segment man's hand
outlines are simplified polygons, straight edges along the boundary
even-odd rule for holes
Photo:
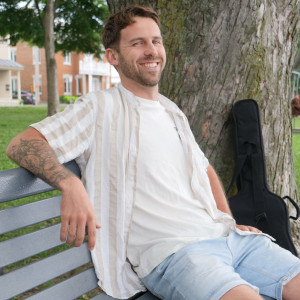
[[[96,242],[96,228],[100,228],[100,225],[96,222],[93,208],[86,191],[81,181],[70,171],[60,164],[54,152],[43,135],[38,131],[32,128],[28,128],[13,139],[10,143],[7,149],[7,155],[14,161],[21,166],[25,168],[54,187],[62,191],[61,214],[62,225],[60,239],[70,244],[74,242],[74,246],[80,246],[84,240],[85,232],[85,228],[87,225],[88,237],[88,241],[89,249],[93,249]]]
[[[60,237],[61,241],[71,244],[74,242],[74,246],[78,247],[82,244],[85,236],[85,229],[87,226],[88,238],[88,246],[91,251],[95,247],[96,239],[96,229],[101,227],[97,222],[94,215],[94,210],[87,193],[82,183],[76,176],[69,178],[63,182],[62,194],[61,209],[61,230]]]
[[[237,228],[243,231],[248,231],[258,233],[262,233],[262,231],[254,227],[245,225],[236,225]]]

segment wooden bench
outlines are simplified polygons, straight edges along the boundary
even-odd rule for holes
[[[59,220],[55,222],[60,215],[60,204],[61,196],[48,196],[44,199],[15,206],[10,205],[14,200],[55,190],[43,181],[37,178],[23,168],[0,171],[0,203],[1,207],[0,214],[0,299],[9,299],[21,294],[29,295],[29,299],[75,299],[93,290],[91,299],[103,300],[114,299],[101,291],[97,284],[97,280],[91,260],[91,256],[86,243],[79,248],[63,246],[59,238],[60,227]],[[24,234],[21,231],[25,228],[27,233],[33,225],[44,221],[56,224],[40,229]],[[74,161],[65,165],[77,175],[81,172]],[[152,294],[148,293],[134,297],[143,300],[158,300]],[[51,286],[42,290],[41,285]],[[8,233],[17,237],[10,238]],[[16,261],[18,267],[14,270]],[[87,299],[88,295],[80,299]],[[41,254],[47,250],[47,254]],[[62,250],[59,248],[68,248]]]
[[[41,200],[21,204],[15,203],[17,199],[37,195],[54,190],[52,187],[22,168],[0,171],[0,299],[10,299],[18,295],[26,295],[30,299],[40,299],[44,300],[53,299],[84,299],[105,300],[114,299],[101,291],[97,284],[97,280],[91,260],[91,256],[86,242],[79,248],[64,246],[59,238],[60,226],[59,221],[54,222],[60,215],[60,204],[61,196],[47,196]],[[38,230],[28,233],[33,224],[39,224],[46,221],[55,223],[55,224],[41,229],[40,224]],[[158,300],[150,292],[136,296],[131,299],[150,300]],[[65,165],[76,174],[80,174],[79,168],[74,161]],[[7,236],[7,232],[15,237]],[[26,233],[21,232],[25,227]],[[51,287],[40,287],[47,285]],[[47,254],[43,254],[46,250]]]

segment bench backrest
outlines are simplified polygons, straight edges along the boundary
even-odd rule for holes
[[[57,219],[60,215],[60,195],[50,196],[38,201],[19,200],[20,204],[13,200],[48,192],[53,190],[53,188],[24,169],[18,168],[0,172],[0,267],[2,275],[0,277],[0,299],[8,299],[33,289],[45,283],[50,287],[37,293],[29,292],[29,299],[73,299],[95,289],[95,295],[100,292],[88,248],[86,243],[79,248],[63,246],[59,238],[60,225]],[[79,169],[74,161],[65,165],[76,174],[80,175]],[[95,299],[114,299],[101,292]],[[37,224],[38,230],[32,231],[33,224]],[[57,277],[66,277],[57,282]],[[51,226],[46,226],[47,223],[56,223]]]
[[[48,192],[55,191],[52,187],[23,168],[0,171],[0,300],[9,299],[18,295],[29,295],[28,299],[40,299],[44,300],[51,299],[74,299],[84,295],[84,299],[105,300],[115,300],[100,290],[92,263],[91,256],[86,242],[79,248],[67,246],[60,241],[60,195],[49,195]],[[64,165],[78,176],[80,176],[80,171],[74,160]],[[142,300],[157,300],[157,298],[148,292],[134,297]],[[41,200],[31,198],[42,194]]]

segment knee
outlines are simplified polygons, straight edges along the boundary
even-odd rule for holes
[[[283,294],[282,292],[283,299],[288,300],[299,299],[300,289],[300,273],[292,279],[285,285],[283,287]]]
[[[241,299],[248,300],[263,300],[263,299],[254,289],[247,285],[238,285],[230,290],[225,294],[222,296],[220,300],[237,300]]]

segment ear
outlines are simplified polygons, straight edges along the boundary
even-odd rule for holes
[[[105,57],[106,55],[107,60],[111,65],[115,66],[115,67],[119,65],[119,63],[118,54],[116,50],[111,48],[107,48],[105,52]]]

